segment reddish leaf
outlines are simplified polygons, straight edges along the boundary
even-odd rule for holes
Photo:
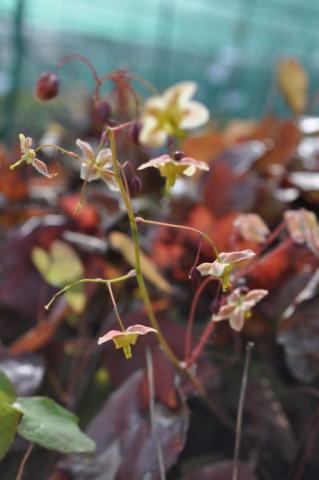
[[[151,429],[148,410],[142,410],[140,406],[140,391],[143,374],[140,370],[130,376],[121,387],[116,390],[109,398],[100,412],[90,424],[86,433],[97,442],[97,452],[91,457],[86,459],[74,456],[68,461],[62,465],[63,470],[72,471],[74,480],[87,480],[102,477],[106,471],[108,480],[140,480],[148,475],[154,480],[160,479],[158,464],[157,451]],[[156,429],[161,446],[166,471],[174,464],[184,446],[188,427],[188,411],[185,404],[181,404],[180,408],[173,412],[162,405],[155,404],[155,417]]]

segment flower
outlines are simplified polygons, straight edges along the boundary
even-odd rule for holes
[[[221,252],[215,261],[211,263],[203,263],[197,266],[197,268],[203,277],[209,275],[215,278],[220,280],[222,287],[224,291],[231,288],[231,283],[229,277],[234,267],[234,263],[236,263],[242,260],[249,259],[256,255],[252,250],[246,248],[246,250],[231,252]]]
[[[270,232],[266,224],[258,214],[249,213],[247,214],[240,214],[236,219],[234,223],[235,226],[244,240],[257,242],[258,243],[263,243],[266,239]]]
[[[123,331],[116,330],[112,330],[108,332],[103,336],[98,339],[98,346],[108,341],[113,340],[114,344],[117,349],[122,348],[126,359],[132,358],[131,345],[135,344],[139,335],[144,335],[151,332],[156,333],[158,332],[153,328],[142,325],[137,324],[129,327]]]
[[[110,148],[104,148],[100,150],[97,154],[95,154],[90,144],[77,138],[76,142],[77,146],[81,149],[82,153],[81,175],[81,179],[85,180],[89,182],[100,179],[102,179],[112,191],[118,191],[119,188],[114,178],[114,173],[109,170],[112,166],[112,154]]]
[[[190,129],[198,127],[207,122],[209,118],[209,111],[205,106],[198,102],[192,101],[191,98],[194,94],[197,88],[196,82],[186,81],[177,84],[168,89],[161,95],[154,96],[148,99],[145,103],[141,118],[142,126],[139,136],[139,142],[151,147],[158,147],[164,144],[168,136],[184,137],[184,129]]]
[[[183,174],[187,176],[193,176],[197,169],[202,170],[208,171],[209,167],[206,163],[202,161],[198,161],[190,157],[184,157],[180,160],[174,160],[169,154],[164,154],[145,163],[139,166],[137,170],[142,170],[146,168],[153,167],[158,168],[162,177],[165,177],[166,181],[165,185],[167,189],[174,186],[177,177],[181,176]]]
[[[319,227],[317,219],[315,213],[306,209],[302,208],[298,210],[289,210],[285,212],[284,217],[288,231],[294,241],[299,244],[306,244],[311,251],[317,255],[318,255],[319,251]]]
[[[30,165],[30,164],[41,174],[48,178],[54,178],[58,173],[49,173],[46,164],[42,161],[36,158],[36,151],[32,147],[33,141],[31,137],[24,137],[26,136],[20,132],[19,136],[21,153],[22,154],[19,160],[9,168],[13,169],[22,163],[25,162]]]
[[[53,72],[43,72],[40,76],[37,82],[36,89],[36,95],[39,99],[44,101],[49,100],[57,96],[59,92],[59,80],[57,74]]]
[[[236,331],[240,331],[243,327],[245,319],[251,317],[251,309],[268,294],[268,291],[263,289],[256,289],[248,291],[247,293],[243,294],[240,288],[237,288],[227,297],[226,304],[220,307],[218,312],[212,316],[212,321],[220,321],[228,319],[231,327]]]

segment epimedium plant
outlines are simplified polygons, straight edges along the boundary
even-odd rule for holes
[[[163,223],[144,219],[135,215],[130,195],[130,191],[125,171],[125,163],[121,163],[118,157],[116,136],[118,132],[138,126],[138,142],[147,147],[167,147],[167,153],[139,165],[138,170],[155,167],[165,179],[165,191],[169,191],[181,175],[192,176],[197,170],[208,171],[209,167],[207,163],[184,155],[178,148],[181,140],[185,138],[189,130],[205,125],[209,119],[209,111],[202,103],[192,100],[197,88],[196,82],[185,81],[169,88],[161,94],[146,81],[128,72],[121,71],[99,76],[89,61],[81,56],[72,56],[64,58],[57,67],[57,71],[68,61],[76,59],[83,61],[88,65],[93,74],[95,85],[93,96],[94,105],[97,109],[106,102],[100,98],[100,90],[104,81],[122,82],[135,103],[135,118],[127,121],[105,122],[98,147],[95,151],[88,142],[78,139],[75,144],[81,151],[80,155],[73,151],[67,150],[57,145],[40,145],[34,149],[32,139],[20,134],[20,145],[22,156],[11,168],[15,168],[23,163],[31,164],[39,173],[51,178],[57,174],[49,172],[45,164],[36,157],[40,150],[49,146],[54,147],[62,153],[80,161],[80,175],[83,182],[81,198],[77,209],[81,208],[88,182],[102,179],[110,190],[118,191],[126,209],[130,225],[134,251],[134,271],[140,292],[151,326],[135,325],[126,329],[117,309],[111,286],[115,282],[131,277],[132,272],[121,278],[109,280],[99,279],[83,279],[64,286],[45,308],[50,306],[56,297],[63,293],[69,293],[72,287],[87,282],[105,282],[110,294],[120,329],[108,332],[98,340],[99,345],[112,339],[116,348],[122,348],[126,358],[131,358],[131,347],[136,341],[139,334],[156,333],[163,350],[178,370],[186,374],[198,389],[198,382],[189,369],[189,359],[186,354],[184,362],[177,358],[162,333],[154,312],[142,271],[138,224],[145,223],[163,225]],[[209,264],[194,265],[192,275],[207,276],[220,283],[222,291],[226,292],[232,288],[230,276],[236,264],[256,256],[250,249],[239,252],[218,252],[214,243],[203,231],[196,232],[212,246],[213,261]],[[59,82],[57,73],[48,72],[41,74],[35,92],[40,99],[47,100],[58,94]],[[143,102],[132,86],[132,81],[138,81],[148,88],[153,94]],[[242,295],[237,294],[238,316],[242,315]],[[261,299],[268,292],[251,292],[252,298]],[[182,225],[168,225],[173,228],[189,228]],[[238,331],[243,324],[242,320],[235,325]],[[244,317],[249,315],[248,301]],[[37,266],[42,274],[41,268],[38,261]],[[231,298],[233,306],[235,296]],[[109,105],[108,115],[112,109]],[[229,321],[233,327],[235,322]]]
[[[254,264],[258,256],[280,233],[280,229],[272,234],[259,216],[255,214],[241,215],[237,221],[237,226],[243,237],[262,245],[257,253],[249,249],[237,251],[219,252],[213,240],[204,232],[192,227],[142,218],[136,214],[131,197],[132,189],[141,189],[141,181],[132,166],[120,157],[117,140],[119,132],[129,132],[133,140],[146,147],[163,149],[165,153],[150,159],[138,166],[138,171],[156,167],[165,181],[165,193],[169,192],[179,177],[193,175],[198,171],[209,171],[208,164],[185,155],[180,149],[181,142],[190,130],[205,125],[209,119],[209,113],[206,107],[193,99],[197,87],[194,82],[182,82],[160,93],[144,79],[125,71],[118,71],[99,76],[88,60],[80,56],[69,56],[60,61],[56,71],[42,74],[37,84],[36,93],[41,100],[48,100],[58,95],[60,83],[58,72],[66,62],[76,59],[83,61],[91,70],[95,83],[92,102],[103,126],[98,147],[94,148],[86,141],[77,138],[75,151],[63,148],[59,145],[41,144],[35,147],[31,138],[20,133],[21,158],[10,168],[15,168],[24,163],[32,166],[41,174],[49,178],[56,176],[38,156],[42,149],[50,147],[77,161],[83,185],[77,211],[83,204],[88,183],[100,180],[117,195],[124,205],[129,221],[131,232],[134,270],[116,278],[83,278],[84,272],[80,260],[68,246],[59,241],[52,244],[49,251],[38,248],[33,250],[32,261],[48,284],[60,289],[45,307],[49,309],[58,296],[65,295],[69,303],[75,311],[81,311],[84,293],[83,284],[90,283],[102,284],[106,287],[112,303],[119,329],[108,331],[97,340],[99,345],[112,341],[117,349],[122,350],[126,360],[132,357],[132,348],[140,335],[155,334],[165,354],[178,371],[190,380],[198,394],[208,400],[204,387],[196,376],[195,366],[217,322],[227,320],[234,331],[241,331],[253,308],[269,293],[264,289],[250,289],[240,286],[240,279]],[[189,230],[199,236],[198,252],[189,274],[190,280],[200,284],[194,297],[188,321],[185,341],[184,358],[178,358],[170,346],[156,317],[143,272],[143,259],[138,230],[139,224],[162,226],[173,229]],[[48,448],[56,448],[52,416],[65,418],[65,423],[70,425],[69,447],[77,451],[89,451],[93,449],[92,443],[77,429],[75,417],[49,400],[37,397],[25,399],[16,398],[8,380],[3,376],[0,397],[10,429],[6,431],[3,449],[3,455],[11,442],[16,430],[25,438]],[[118,310],[111,285],[136,277],[140,296],[151,326],[136,324],[127,328]],[[314,215],[303,209],[285,214],[285,224],[293,242],[307,244],[312,251],[319,252],[319,227]],[[192,332],[196,306],[205,287],[211,281],[217,282],[218,286],[214,302],[214,310],[197,344],[192,348]],[[112,91],[105,98],[101,98],[101,87],[105,81],[112,81],[117,89],[122,89],[130,100],[133,112],[132,118],[127,118],[121,109],[113,105]],[[36,416],[47,421],[48,436],[54,440],[40,443],[32,433],[36,426]],[[207,242],[211,248],[211,261],[199,264],[199,256],[202,242]],[[142,84],[152,95],[143,101],[134,88],[134,81]],[[126,172],[127,164],[133,173],[133,179],[129,182]],[[281,88],[285,89],[285,83],[281,73]],[[285,97],[289,99],[289,91]]]

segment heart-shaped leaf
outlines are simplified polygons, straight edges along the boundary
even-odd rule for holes
[[[30,397],[28,398],[18,397],[14,405],[23,415],[18,428],[18,433],[25,439],[48,449],[57,451],[62,453],[81,452],[92,452],[95,448],[95,444],[88,436],[81,432],[77,424],[77,417],[47,397]]]

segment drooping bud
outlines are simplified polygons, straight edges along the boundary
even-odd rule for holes
[[[138,194],[141,191],[142,187],[142,183],[141,179],[137,176],[135,176],[130,180],[129,185],[130,191],[132,195]]]
[[[59,92],[59,80],[57,74],[50,72],[43,72],[40,76],[37,82],[36,87],[36,97],[41,100],[46,101],[56,97]]]
[[[190,270],[189,273],[189,278],[192,282],[194,285],[198,285],[200,283],[201,279],[201,274],[197,268],[193,266]]]
[[[138,145],[140,144],[139,139],[139,135],[142,127],[140,122],[136,121],[135,120],[127,129],[127,135],[130,140],[135,144]]]
[[[103,124],[109,121],[110,119],[112,114],[112,110],[110,104],[105,100],[99,100],[101,101],[96,101],[93,106],[93,112],[94,118],[98,123],[102,123]]]

